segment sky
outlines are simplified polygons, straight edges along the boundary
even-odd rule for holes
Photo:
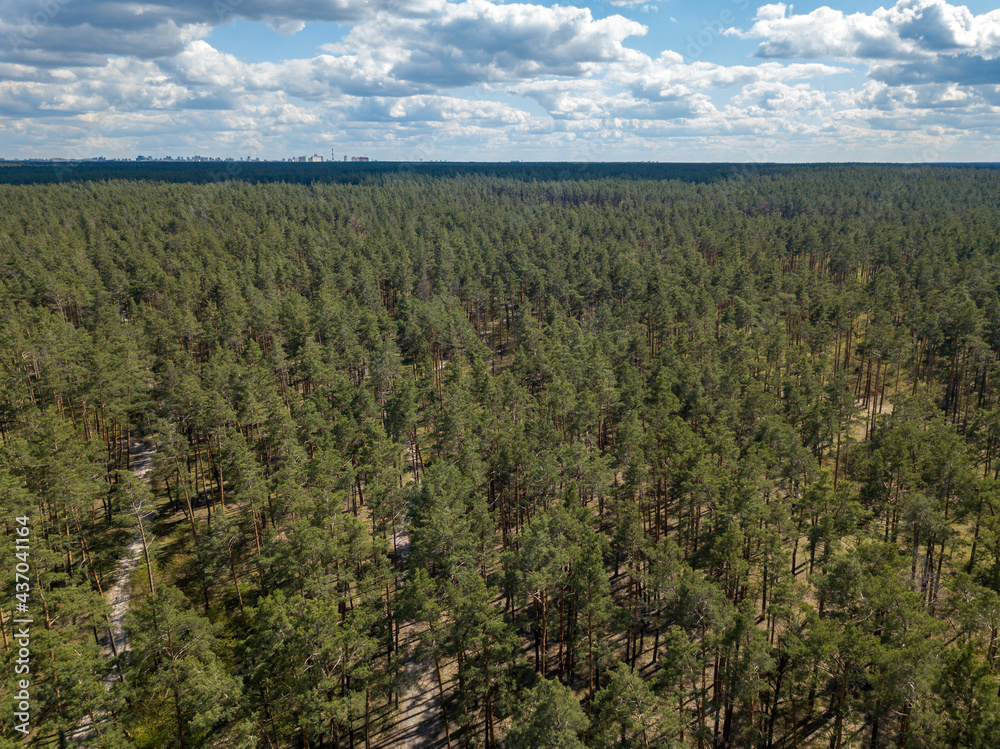
[[[749,0],[605,0],[560,4],[479,0],[110,0],[0,0],[0,159],[192,156],[274,159],[317,154],[327,159],[364,154],[375,160],[530,161],[724,161],[755,162],[876,161],[881,162],[1000,161],[1000,11],[981,1],[956,6],[943,0],[905,0],[883,5],[860,2],[763,4]]]

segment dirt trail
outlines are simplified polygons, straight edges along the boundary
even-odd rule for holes
[[[439,693],[432,659],[416,660],[415,655],[418,645],[419,631],[417,625],[411,622],[405,622],[400,626],[399,637],[400,648],[408,654],[403,668],[401,692],[398,701],[398,707],[392,708],[387,728],[377,735],[372,745],[378,749],[435,749],[446,745],[444,727],[442,723]],[[399,527],[392,540],[402,562],[409,555],[410,541],[406,531]],[[413,443],[407,450],[407,456],[413,464]]]
[[[120,559],[116,569],[113,586],[105,595],[111,607],[110,616],[110,625],[103,639],[102,655],[110,660],[130,648],[124,626],[124,619],[128,611],[131,595],[131,579],[134,571],[142,557],[142,536],[137,530],[131,542]],[[148,444],[133,442],[130,447],[133,466],[133,473],[138,480],[147,482],[152,465],[152,458],[156,448]],[[144,509],[141,517],[146,528],[155,517],[155,508]],[[110,689],[116,677],[113,673],[104,678],[106,688]]]
[[[118,655],[128,651],[130,647],[124,625],[124,621],[129,608],[131,596],[131,578],[142,557],[142,537],[137,529],[129,545],[122,554],[116,568],[112,587],[104,593],[110,606],[109,621],[101,637],[102,657],[111,663]],[[133,475],[141,481],[148,482],[155,446],[132,440],[130,448]],[[97,736],[91,716],[83,720],[68,736],[70,741],[81,742]],[[115,681],[121,677],[113,666],[102,679],[105,689],[110,691]],[[144,508],[141,517],[148,534],[151,521],[155,518],[155,508]],[[98,721],[104,716],[97,715]]]
[[[373,746],[382,749],[434,749],[445,746],[445,736],[441,716],[441,710],[437,684],[435,679],[432,660],[418,661],[412,656],[418,634],[415,624],[407,623],[400,629],[400,645],[409,652],[403,673],[403,687],[399,699],[398,708],[393,709],[388,727],[377,736]],[[455,732],[455,725],[450,728]]]

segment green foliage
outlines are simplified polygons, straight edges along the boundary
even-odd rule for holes
[[[674,745],[669,734],[676,732],[676,722],[653,692],[649,683],[622,663],[609,671],[607,684],[595,694],[593,705],[593,745],[600,747],[659,747],[665,749]]]
[[[581,739],[588,726],[589,722],[580,705],[570,690],[555,680],[542,679],[534,688],[526,691],[517,711],[510,731],[505,740],[506,749],[577,749],[585,746]]]
[[[32,518],[31,578],[39,734],[57,741],[88,715],[97,715],[107,745],[315,746],[387,743],[416,683],[434,693],[422,726],[453,745],[750,746],[986,746],[995,731],[1000,575],[998,356],[1000,352],[1000,170],[983,167],[648,165],[385,165],[247,166],[240,179],[215,184],[197,165],[78,165],[70,182],[46,185],[30,167],[3,170],[0,248],[0,526],[13,538],[19,515]],[[107,693],[101,682],[111,667],[100,647],[114,569],[150,501],[159,517],[143,520],[157,593],[133,604],[125,682]],[[131,474],[147,445],[154,450],[151,493]],[[2,607],[8,639],[15,579],[8,578]],[[4,545],[3,569],[15,569],[14,544]]]
[[[242,697],[242,681],[230,674],[218,657],[213,628],[207,620],[188,608],[183,594],[175,587],[163,587],[133,608],[128,625],[132,646],[128,661],[125,684],[129,701],[137,704],[157,706],[159,730],[149,733],[149,740],[160,746],[202,746],[237,717]]]

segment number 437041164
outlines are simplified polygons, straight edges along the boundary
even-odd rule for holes
[[[16,517],[17,529],[15,555],[19,562],[15,567],[16,598],[23,603],[27,602],[30,580],[28,576],[30,569],[28,562],[29,554],[29,543],[30,529],[28,525],[29,520],[27,516]]]

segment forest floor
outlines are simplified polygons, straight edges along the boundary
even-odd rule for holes
[[[110,607],[108,621],[101,639],[102,656],[111,666],[101,681],[109,692],[119,676],[113,661],[130,648],[124,622],[130,606],[132,591],[132,578],[143,554],[142,534],[137,529],[129,545],[123,553],[117,564],[112,587],[104,593]],[[139,480],[148,483],[155,447],[149,444],[133,440],[130,447],[133,474]],[[98,736],[94,724],[95,716],[91,715],[84,719],[69,735],[69,741],[80,742]],[[143,511],[141,516],[143,524],[148,526],[157,513],[151,505]],[[96,719],[100,720],[103,716],[97,714]]]
[[[417,625],[407,622],[400,627],[400,648],[408,654],[403,669],[402,686],[397,706],[392,709],[382,731],[375,736],[372,745],[377,748],[392,749],[433,749],[446,746],[446,737],[442,720],[441,705],[432,659],[419,659],[414,653],[419,635]]]
[[[441,705],[432,658],[419,658],[417,653],[420,631],[414,622],[405,622],[399,625],[399,649],[407,655],[403,668],[402,687],[395,707],[391,708],[383,730],[374,736],[373,747],[387,749],[432,749],[447,745],[441,710]],[[404,529],[398,528],[393,538],[393,545],[401,560],[408,556],[410,545],[408,534]],[[407,452],[412,462],[412,447]]]

